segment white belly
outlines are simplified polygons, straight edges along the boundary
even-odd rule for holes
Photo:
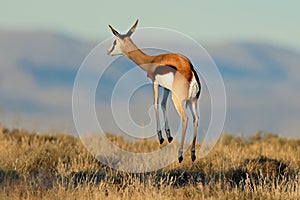
[[[172,86],[174,78],[174,74],[171,72],[163,75],[159,75],[159,74],[155,76],[155,82],[161,86],[162,87],[166,88],[170,90],[172,90]]]
[[[159,75],[159,74],[155,76],[155,83],[156,83],[162,87],[166,88],[172,91],[172,86],[174,78],[174,74],[171,72],[163,75]],[[196,97],[197,94],[199,90],[199,86],[195,77],[193,73],[193,75],[192,80],[191,80],[189,88],[188,99],[192,99],[192,98]]]

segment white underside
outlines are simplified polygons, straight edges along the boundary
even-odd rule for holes
[[[156,75],[155,78],[155,83],[156,83],[162,87],[166,88],[170,90],[172,90],[172,86],[174,78],[174,76],[172,72],[162,75]]]
[[[155,78],[155,83],[163,87],[172,91],[172,86],[174,78],[174,74],[172,72],[162,75],[156,75]],[[197,94],[199,90],[199,86],[195,78],[194,73],[190,84],[188,96],[188,99],[192,99],[192,98],[196,97]]]

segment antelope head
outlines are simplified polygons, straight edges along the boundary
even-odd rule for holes
[[[108,55],[112,56],[126,54],[126,53],[131,51],[136,48],[131,39],[130,38],[131,34],[132,35],[136,28],[138,23],[138,20],[136,20],[135,24],[130,28],[126,34],[121,34],[117,31],[110,25],[109,26],[109,27],[114,35],[115,36],[115,40],[113,42],[112,47],[107,51]]]

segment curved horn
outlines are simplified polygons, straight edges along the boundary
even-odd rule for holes
[[[110,24],[109,27],[114,35],[118,37],[120,37],[120,33],[114,29]]]
[[[136,28],[139,20],[137,19],[135,23],[130,29],[127,33],[127,34],[125,35],[130,37],[132,35]]]

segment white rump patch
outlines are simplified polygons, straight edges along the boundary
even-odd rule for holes
[[[196,79],[194,75],[194,72],[193,75],[190,85],[189,90],[189,94],[188,98],[191,99],[195,97],[196,97],[197,94],[199,90],[199,86]]]

